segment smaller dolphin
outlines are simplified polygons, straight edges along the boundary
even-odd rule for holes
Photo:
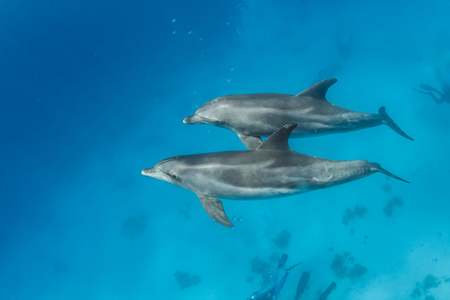
[[[189,190],[196,193],[208,215],[217,222],[229,228],[233,226],[224,211],[223,205],[219,198],[242,200],[265,199],[287,196],[338,185],[365,177],[377,172],[380,172],[394,178],[407,182],[384,169],[378,164],[362,160],[342,161],[328,160],[299,153],[289,149],[288,138],[296,124],[287,124],[274,133],[255,150],[218,152],[173,157],[161,161],[152,168],[143,169],[142,175],[155,178]]]
[[[325,92],[338,80],[333,78],[324,80],[296,95],[270,93],[235,95],[222,96],[214,99],[204,104],[191,116],[184,119],[184,124],[209,124],[228,129],[236,133],[247,148],[252,150],[258,147],[262,142],[261,136],[269,136],[285,124],[292,123],[298,123],[297,127],[292,134],[292,137],[304,137],[353,131],[385,124],[399,134],[408,139],[414,140],[401,130],[398,126],[388,115],[384,107],[380,107],[378,114],[357,112],[337,106],[327,101]]]

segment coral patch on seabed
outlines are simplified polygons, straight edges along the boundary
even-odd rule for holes
[[[395,207],[402,207],[403,205],[403,200],[399,197],[395,197],[393,198],[387,202],[386,206],[383,208],[383,212],[384,212],[386,216],[390,217],[393,215]]]
[[[331,265],[331,268],[339,278],[346,278],[355,279],[360,277],[364,275],[367,271],[365,267],[359,264],[354,264],[355,259],[349,251],[343,254],[345,255],[336,254]]]
[[[284,229],[273,239],[272,240],[275,246],[282,250],[288,247],[290,242],[291,237],[291,233],[288,230]]]
[[[361,218],[369,211],[366,210],[368,209],[362,206],[356,205],[355,204],[354,210],[348,209],[346,209],[345,213],[342,218],[342,222],[344,225],[348,225],[349,222],[354,219],[358,217]]]
[[[138,236],[144,233],[147,227],[147,224],[148,218],[145,214],[140,216],[130,217],[126,219],[122,222],[122,232],[124,236],[133,240]]]
[[[190,287],[198,285],[201,281],[201,277],[200,276],[192,275],[186,272],[178,271],[174,272],[174,276],[179,284],[180,290],[183,290]]]
[[[263,284],[270,282],[270,270],[272,265],[268,262],[258,257],[256,257],[251,260],[250,264],[252,273],[259,275],[262,277]],[[250,276],[247,278],[247,282],[250,282],[254,280],[254,278]]]
[[[268,271],[271,267],[271,265],[267,262],[258,257],[256,257],[252,259],[250,263],[252,272],[256,274],[261,274]]]
[[[417,299],[422,299],[422,296],[424,297],[423,299],[428,300],[432,300],[436,299],[435,297],[431,295],[431,293],[432,289],[436,289],[440,286],[442,282],[446,283],[450,283],[450,278],[443,278],[439,279],[433,275],[429,274],[421,281],[423,282],[416,282],[415,288],[414,289],[410,295],[410,298]]]

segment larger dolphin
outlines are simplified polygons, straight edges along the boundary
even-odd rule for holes
[[[362,160],[338,161],[319,158],[295,152],[289,148],[288,137],[297,124],[287,124],[274,133],[255,150],[219,152],[172,157],[161,161],[153,168],[147,168],[142,171],[143,175],[156,178],[189,190],[197,194],[204,208],[210,217],[222,225],[229,227],[233,226],[224,211],[222,202],[218,198],[245,200],[274,198],[302,193],[312,190],[321,189],[341,184],[365,177],[376,172],[380,172],[397,179],[405,181],[382,168],[379,164]]]
[[[327,79],[316,84],[296,95],[270,93],[235,95],[222,96],[205,103],[191,116],[184,119],[184,124],[197,124],[204,123],[226,128],[236,133],[247,148],[251,150],[259,146],[262,142],[261,136],[269,136],[286,123],[298,123],[297,127],[292,134],[292,137],[304,137],[353,131],[385,124],[404,137],[413,140],[410,136],[403,132],[387,114],[384,107],[379,108],[379,114],[357,112],[337,106],[327,101],[326,93],[330,86],[335,83],[338,79]]]

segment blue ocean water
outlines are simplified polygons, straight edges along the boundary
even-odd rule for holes
[[[276,266],[282,253],[290,255],[286,266],[304,262],[290,273],[278,300],[293,299],[303,271],[312,275],[302,299],[317,299],[332,281],[337,286],[327,299],[447,299],[450,294],[450,229],[448,179],[450,174],[449,103],[436,104],[430,96],[413,90],[423,83],[440,89],[450,82],[450,3],[446,1],[314,1],[276,0],[210,1],[123,1],[111,0],[51,1],[4,0],[0,5],[0,130],[1,134],[0,235],[0,299],[245,299],[263,286],[271,268]],[[228,94],[271,92],[297,94],[319,80],[334,77],[339,80],[326,94],[331,103],[357,111],[374,112],[385,105],[389,114],[415,141],[406,140],[384,125],[351,133],[290,140],[292,150],[335,160],[364,159],[382,164],[385,168],[412,183],[408,184],[378,174],[340,186],[276,200],[240,201],[224,200],[224,208],[236,227],[230,230],[209,219],[194,193],[141,175],[141,170],[174,155],[246,149],[233,132],[206,125],[187,126],[181,121],[209,99]]]

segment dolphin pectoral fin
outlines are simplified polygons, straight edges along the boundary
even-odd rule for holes
[[[263,143],[262,138],[259,136],[251,136],[239,134],[238,135],[243,144],[250,150],[254,150],[258,147]]]
[[[337,79],[333,78],[329,79],[327,79],[315,84],[307,89],[298,94],[297,96],[302,96],[314,98],[320,100],[328,101],[326,99],[326,94],[328,90],[333,84],[337,82]]]
[[[409,136],[404,132],[400,129],[400,128],[392,119],[386,112],[386,110],[384,106],[383,106],[379,108],[379,114],[381,115],[383,119],[383,123],[390,127],[392,129],[399,134],[404,137],[410,140],[414,141],[414,139]]]
[[[226,215],[224,211],[223,205],[221,201],[213,197],[198,194],[198,196],[203,207],[209,216],[215,221],[227,227],[233,227],[233,225]]]

